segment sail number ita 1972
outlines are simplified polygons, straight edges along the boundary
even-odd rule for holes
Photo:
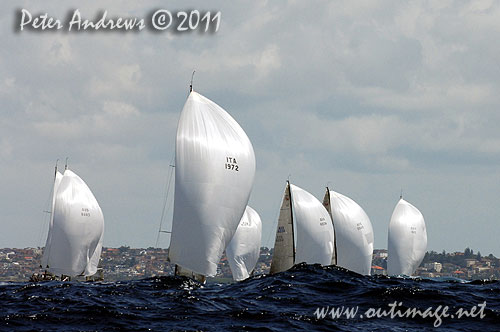
[[[231,157],[226,157],[225,169],[228,170],[235,171],[239,171],[239,167],[235,158]]]

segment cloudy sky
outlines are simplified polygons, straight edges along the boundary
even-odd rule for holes
[[[500,93],[500,3],[493,1],[384,2],[366,1],[249,1],[234,2],[154,1],[87,1],[84,6],[66,1],[3,1],[0,5],[0,203],[0,247],[44,246],[47,228],[47,212],[55,161],[69,157],[69,166],[89,184],[105,214],[105,246],[149,247],[155,244],[175,142],[177,119],[186,99],[192,71],[196,69],[195,89],[225,108],[243,127],[253,143],[257,160],[256,182],[249,202],[263,217],[263,245],[272,246],[286,178],[322,199],[326,185],[356,200],[365,210],[373,223],[376,248],[387,248],[387,225],[402,188],[404,197],[422,211],[428,227],[428,249],[454,251],[468,247],[499,256],[500,174]],[[155,9],[221,11],[220,30],[213,34],[158,32],[146,29],[136,32],[18,30],[19,12],[23,7],[34,15],[46,13],[64,23],[77,7],[84,18],[92,19],[105,9],[110,17],[135,17],[149,19]],[[160,245],[168,246],[168,235],[162,235]],[[168,229],[171,221],[166,218],[164,228]]]

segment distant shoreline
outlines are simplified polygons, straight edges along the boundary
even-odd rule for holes
[[[120,281],[141,279],[156,276],[173,275],[174,266],[167,261],[168,249],[160,248],[131,248],[127,246],[122,246],[117,248],[103,247],[100,265],[103,269],[105,281]],[[491,254],[484,256],[467,248],[462,252],[455,252],[447,253],[443,250],[440,254],[434,251],[428,251],[415,275],[423,277],[452,277],[467,280],[485,279],[492,280],[500,280],[500,260]],[[0,248],[0,281],[27,281],[32,274],[41,270],[40,264],[43,248]],[[387,249],[375,249],[372,262],[372,275],[379,274],[386,275]],[[266,247],[261,247],[260,257],[255,269],[255,274],[268,274],[273,250]],[[216,278],[223,279],[232,277],[225,254],[219,263]]]

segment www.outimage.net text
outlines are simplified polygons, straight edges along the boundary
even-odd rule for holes
[[[357,319],[388,318],[392,319],[397,318],[406,318],[410,319],[419,318],[434,318],[434,327],[439,327],[443,323],[443,319],[451,319],[476,318],[483,319],[485,316],[486,301],[480,304],[474,306],[469,309],[459,308],[454,311],[450,310],[449,306],[444,306],[440,305],[435,308],[429,307],[425,309],[413,308],[404,308],[402,302],[393,301],[395,302],[388,304],[386,309],[380,308],[370,308],[359,314],[359,306],[353,307],[346,307],[342,306],[338,307],[319,307],[315,310],[314,315],[317,319]]]

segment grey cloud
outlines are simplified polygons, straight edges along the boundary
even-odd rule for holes
[[[497,209],[482,202],[481,196],[498,197],[498,133],[499,47],[494,35],[500,30],[499,5],[461,2],[429,3],[319,1],[314,4],[292,1],[248,1],[239,3],[215,2],[209,6],[222,12],[221,31],[211,35],[134,33],[14,33],[10,27],[17,7],[4,3],[0,12],[2,47],[0,51],[0,98],[1,102],[0,139],[1,200],[6,203],[3,220],[9,235],[0,237],[5,246],[35,245],[42,207],[50,188],[52,168],[56,158],[71,157],[72,168],[85,179],[102,203],[106,221],[105,245],[153,245],[161,213],[163,191],[173,151],[177,119],[185,100],[192,70],[196,70],[195,89],[227,109],[246,130],[255,147],[257,158],[257,178],[250,202],[262,215],[266,234],[273,233],[284,183],[290,173],[297,184],[320,197],[327,182],[359,201],[374,222],[376,248],[386,246],[387,223],[402,185],[408,192],[408,199],[422,210],[428,222],[430,249],[451,250],[468,246],[499,254],[496,243],[487,235],[468,238],[475,228],[466,220],[474,215],[488,228],[493,228]],[[104,8],[111,14],[143,16],[154,8],[184,9],[184,2],[106,2],[78,4],[25,2],[33,12],[45,11],[61,18],[76,7],[88,18]],[[473,212],[457,209],[457,202],[463,205],[469,196],[468,206],[482,206]],[[449,225],[456,225],[457,236],[451,239],[443,234]],[[207,8],[205,2],[194,2],[191,7]],[[460,191],[462,181],[472,196]],[[18,229],[29,229],[30,234],[19,234]]]

